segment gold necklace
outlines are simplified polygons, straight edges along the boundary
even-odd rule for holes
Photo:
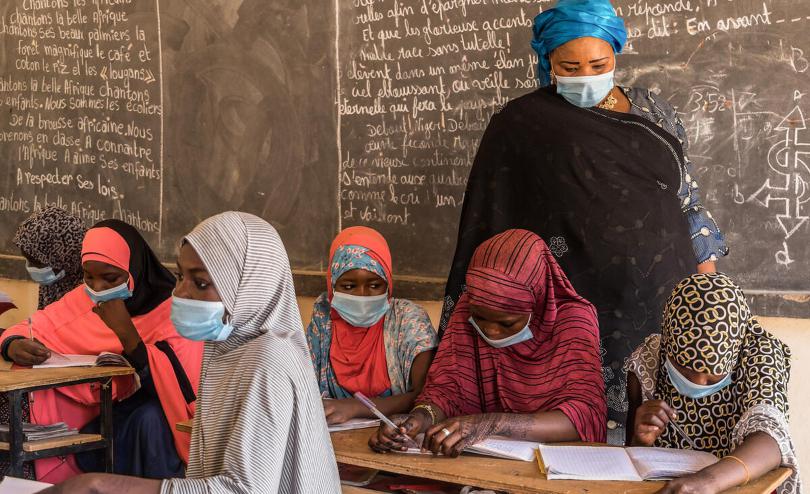
[[[613,110],[618,102],[617,98],[613,94],[612,90],[607,96],[598,106],[598,108],[609,110]]]

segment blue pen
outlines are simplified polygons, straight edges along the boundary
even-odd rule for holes
[[[359,402],[365,406],[377,417],[383,422],[394,430],[399,431],[401,427],[397,425],[378,410],[373,402],[360,392],[356,392],[354,396]],[[415,449],[421,447],[411,438],[407,434],[403,434]]]

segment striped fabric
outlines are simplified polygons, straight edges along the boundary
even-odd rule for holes
[[[289,263],[283,244],[273,227],[260,218],[245,213],[229,212],[208,218],[185,238],[204,262],[236,329],[226,341],[206,343],[187,479],[165,480],[161,492],[182,494],[223,493],[339,493],[340,487],[336,464],[298,310]]]
[[[514,229],[504,232],[486,241],[476,249],[466,276],[467,290],[456,306],[429,372],[426,384],[416,402],[436,405],[449,417],[497,412],[521,414],[560,410],[570,419],[583,441],[604,442],[606,432],[606,405],[599,349],[599,330],[594,306],[576,293],[544,241],[532,232]],[[469,322],[471,304],[502,312],[531,314],[530,327],[534,337],[528,341],[504,348],[494,348],[480,338]]]

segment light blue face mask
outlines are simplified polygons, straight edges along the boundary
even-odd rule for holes
[[[132,291],[129,290],[128,281],[126,281],[122,284],[106,290],[100,291],[95,291],[85,284],[85,289],[88,295],[94,303],[106,302],[118,299],[126,300],[132,296]]]
[[[605,99],[614,86],[614,70],[603,74],[592,76],[569,77],[555,76],[556,82],[557,93],[564,97],[568,102],[582,108],[590,108],[596,106]]]
[[[703,385],[695,384],[680,373],[671,363],[667,358],[665,365],[670,381],[679,393],[684,396],[694,399],[704,398],[720,391],[732,383],[731,373],[727,374],[722,380],[715,384],[711,385]]]
[[[356,327],[368,328],[378,322],[388,311],[390,307],[387,293],[377,296],[357,296],[335,291],[332,298],[331,305],[346,322]]]
[[[468,320],[476,330],[481,338],[491,346],[497,348],[504,348],[518,344],[529,340],[533,338],[533,334],[529,326],[529,322],[532,320],[530,315],[529,321],[522,330],[509,337],[497,340],[493,340],[487,337],[471,316]]]
[[[180,335],[188,339],[198,341],[223,341],[228,338],[233,330],[233,325],[224,322],[225,308],[223,303],[188,299],[173,296],[170,319]]]
[[[65,271],[61,270],[58,274],[54,272],[52,267],[46,267],[38,268],[30,266],[26,262],[26,268],[32,280],[41,285],[50,285],[65,277]]]

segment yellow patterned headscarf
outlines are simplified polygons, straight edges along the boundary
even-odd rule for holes
[[[733,432],[747,410],[764,407],[786,417],[788,413],[787,386],[790,373],[790,348],[763,329],[752,314],[741,289],[726,274],[693,274],[678,284],[665,307],[656,376],[655,398],[665,400],[678,413],[678,420],[688,436],[695,441],[699,449],[722,456],[729,453],[733,447]],[[718,392],[702,398],[695,399],[681,395],[672,384],[663,365],[664,359],[669,359],[681,366],[698,372],[719,375],[732,374],[732,384]],[[689,448],[688,441],[668,427],[658,440],[655,446]]]
[[[724,375],[733,371],[739,359],[740,352],[752,315],[741,289],[726,274],[696,274],[685,279],[676,287],[667,303],[663,316],[662,343],[663,356],[683,367],[702,373]]]

